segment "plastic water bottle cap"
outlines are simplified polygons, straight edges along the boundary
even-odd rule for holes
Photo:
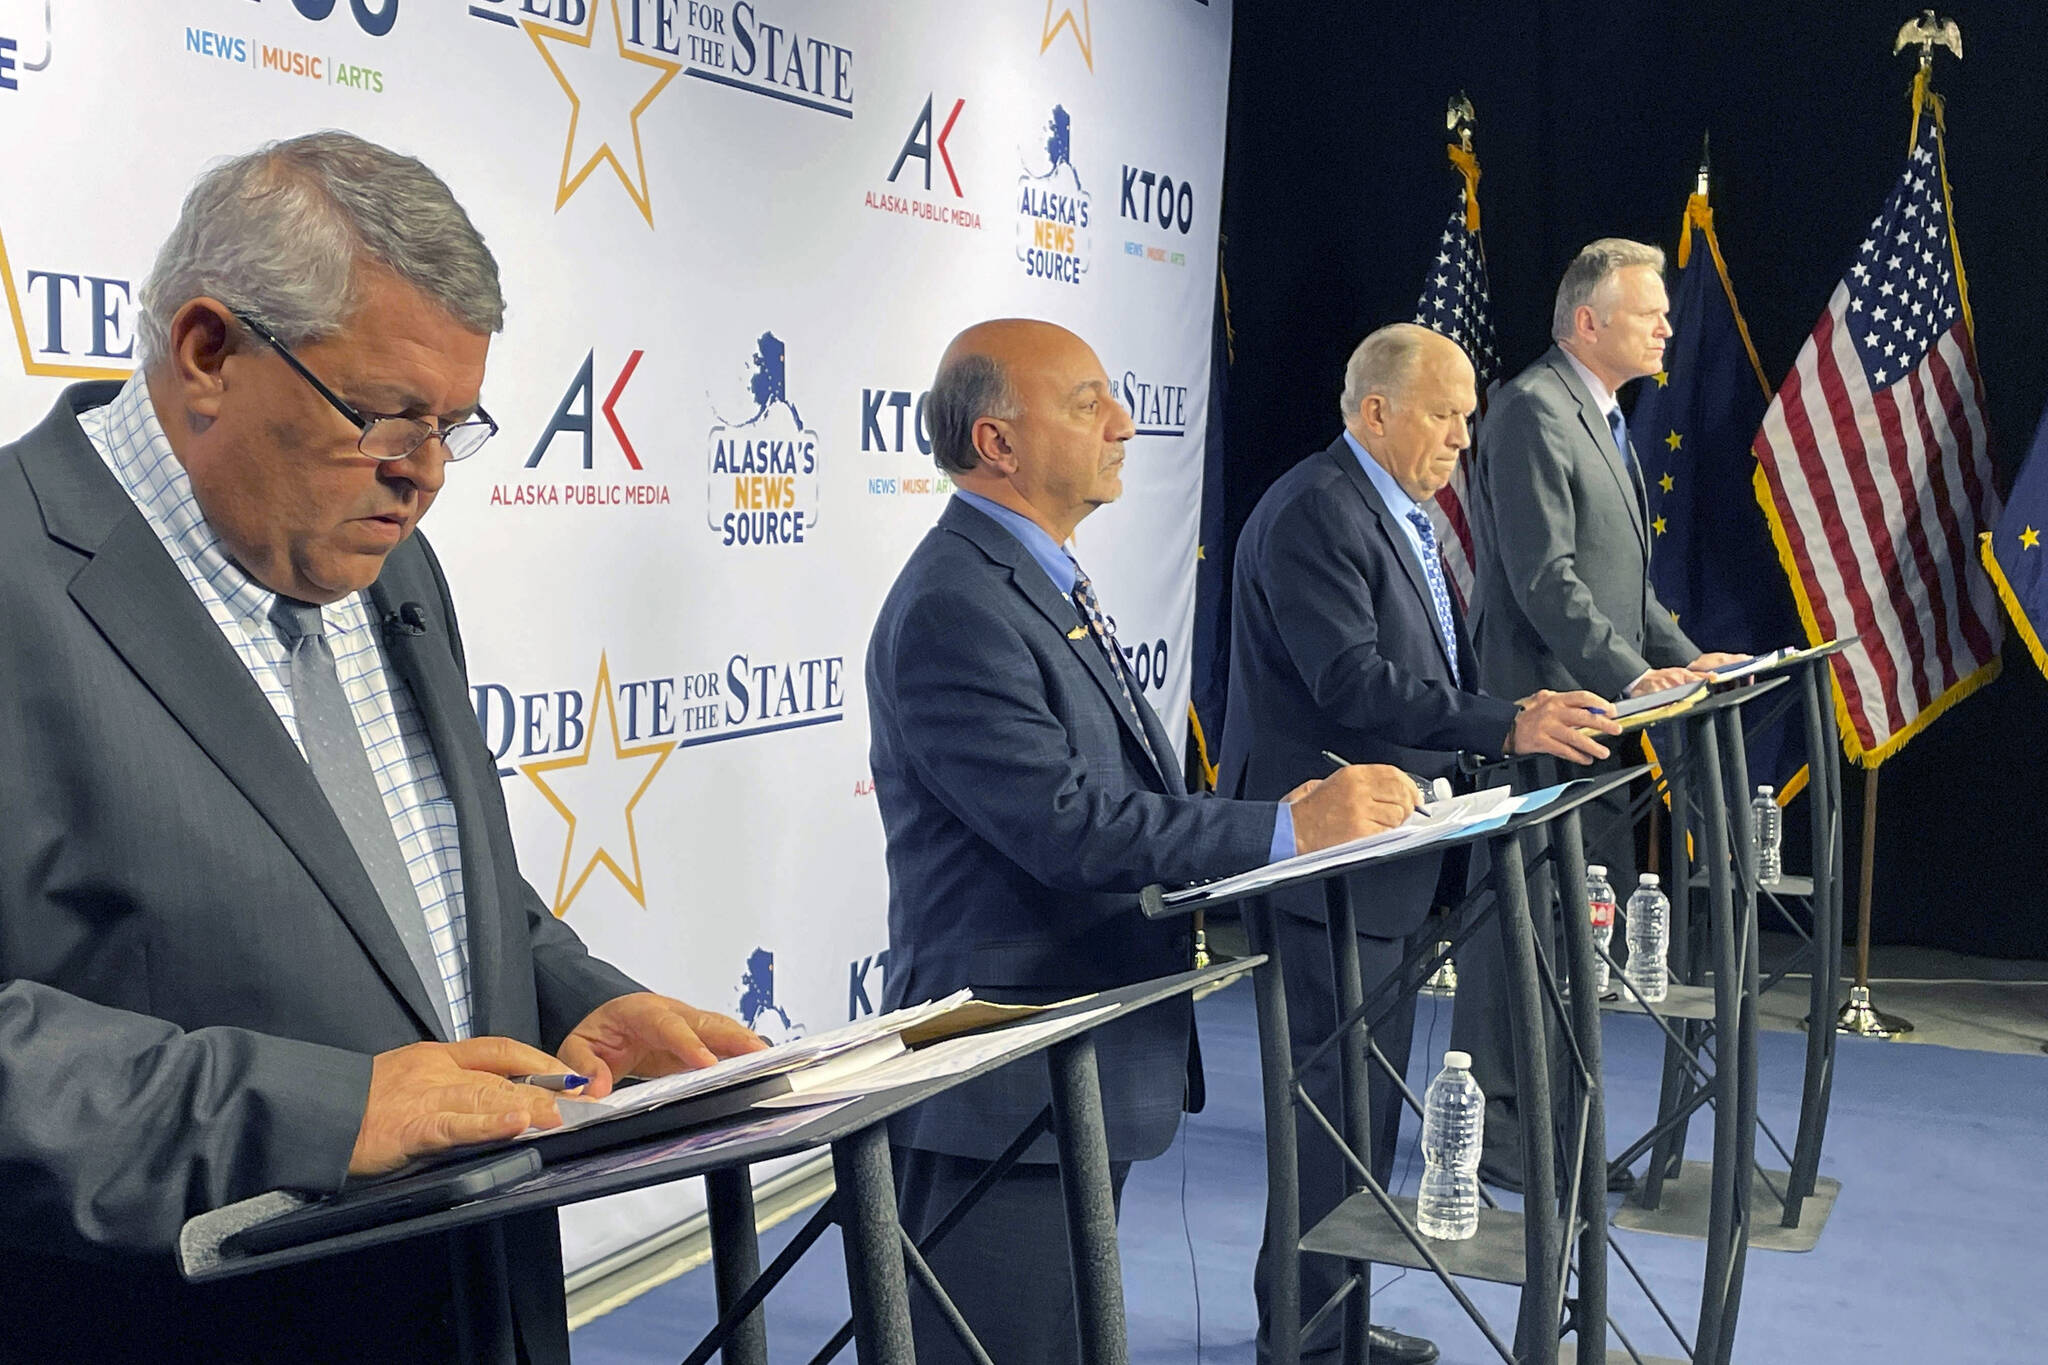
[[[1585,870],[1589,876],[1606,877],[1608,870],[1605,865],[1593,864],[1588,864]]]
[[[1447,1051],[1444,1058],[1444,1064],[1447,1069],[1469,1070],[1471,1066],[1471,1058],[1469,1053],[1461,1051]]]
[[[1760,796],[1768,797],[1773,795],[1774,789],[1771,785],[1759,785],[1756,793]]]
[[[1641,873],[1639,879],[1639,884],[1645,886],[1656,887],[1660,885],[1659,875],[1655,873]]]

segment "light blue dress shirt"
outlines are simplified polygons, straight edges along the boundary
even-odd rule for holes
[[[1399,485],[1394,478],[1362,445],[1347,428],[1344,438],[1366,475],[1394,515],[1414,556],[1415,568],[1424,569],[1426,552],[1419,532],[1411,519],[1410,513],[1422,509]]]
[[[1028,518],[987,498],[957,487],[952,496],[985,513],[1012,534],[1042,568],[1063,596],[1071,597],[1077,577],[1076,563],[1062,546],[1055,542],[1049,533]],[[1277,810],[1274,835],[1270,850],[1270,860],[1278,861],[1295,855],[1295,834],[1290,805],[1282,801]]]

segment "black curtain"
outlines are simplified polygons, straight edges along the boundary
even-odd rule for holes
[[[1890,55],[1893,34],[1921,7],[1902,3],[1639,4],[1608,0],[1379,4],[1237,1],[1222,230],[1236,351],[1223,418],[1220,541],[1207,539],[1207,557],[1226,566],[1238,529],[1273,478],[1335,435],[1343,360],[1367,330],[1409,317],[1457,183],[1443,156],[1445,102],[1462,89],[1477,107],[1483,221],[1505,369],[1510,376],[1544,350],[1556,280],[1584,241],[1619,234],[1672,247],[1706,134],[1711,134],[1717,231],[1758,352],[1774,384],[1789,368],[1900,168],[1909,140],[1911,57]],[[2048,769],[2035,753],[2048,724],[2048,686],[2018,643],[2008,639],[2004,676],[1939,720],[1881,768],[1873,937],[2002,956],[2048,957]],[[1948,161],[2001,491],[2009,486],[2048,396],[2048,237],[2042,227],[2048,183],[2048,6],[1979,2],[1946,10],[1964,32],[1966,60],[1938,56],[1935,87],[1947,97]],[[1851,770],[1846,793],[1853,916],[1863,777]]]

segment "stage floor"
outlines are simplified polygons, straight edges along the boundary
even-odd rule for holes
[[[1843,1038],[1822,1174],[1842,1182],[1841,1198],[1813,1252],[1751,1252],[1736,1352],[1744,1362],[1932,1362],[1968,1359],[1978,1365],[2035,1365],[2048,1332],[2048,1301],[2040,1294],[2036,1231],[2048,1218],[2048,1186],[2038,1170],[2048,1137],[2048,1057],[1934,1046],[1907,1047]],[[1210,1103],[1164,1157],[1135,1168],[1123,1199],[1122,1240],[1133,1361],[1151,1365],[1252,1365],[1255,1318],[1250,1283],[1262,1216],[1260,1111],[1250,985],[1242,980],[1198,1004]],[[571,1336],[576,1365],[644,1365],[679,1359],[714,1318],[711,1275],[696,1269],[589,1323]],[[772,1360],[806,1362],[847,1312],[835,1238],[830,1232],[768,1306]],[[1482,1365],[1497,1358],[1432,1277],[1393,1272],[1376,1284],[1376,1320],[1439,1341],[1445,1365]],[[1659,1037],[1647,1019],[1611,1016],[1605,1034],[1612,1131],[1618,1136],[1646,1128],[1654,1110]],[[1620,1231],[1625,1246],[1689,1336],[1696,1316],[1702,1244]],[[1769,1032],[1761,1040],[1763,1117],[1790,1141],[1803,1044],[1795,1033]],[[1610,1311],[1645,1357],[1684,1354],[1618,1266]],[[1448,1039],[1450,1003],[1424,1001],[1411,1080],[1423,1086]],[[1474,1284],[1469,1291],[1498,1323],[1513,1323],[1513,1294],[1496,1285]],[[1420,1175],[1412,1115],[1397,1162],[1397,1179],[1411,1194]],[[764,1237],[764,1260],[781,1247],[801,1220],[787,1222]],[[1708,1157],[1708,1124],[1694,1124],[1689,1157]],[[1907,1014],[1906,1001],[1883,995],[1884,1008]]]

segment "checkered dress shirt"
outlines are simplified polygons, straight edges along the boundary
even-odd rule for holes
[[[322,607],[322,622],[340,679],[426,919],[458,1039],[472,1035],[468,950],[457,818],[426,729],[407,687],[385,666],[371,605],[361,592]],[[255,581],[233,560],[204,517],[187,476],[156,417],[143,378],[137,373],[110,404],[79,415],[84,433],[143,515],[200,602],[258,685],[303,757],[289,678],[289,652],[266,618],[277,595]]]

